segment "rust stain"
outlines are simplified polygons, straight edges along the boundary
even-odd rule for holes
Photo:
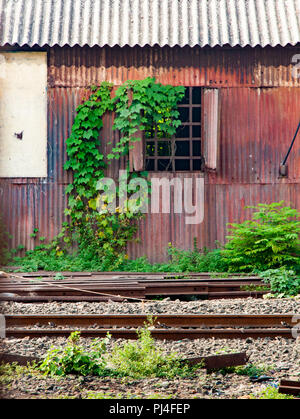
[[[31,249],[36,243],[29,236],[34,228],[39,228],[40,235],[50,239],[57,234],[64,219],[63,211],[67,204],[64,188],[71,181],[71,174],[62,169],[66,158],[66,140],[70,134],[76,108],[88,92],[87,88],[104,80],[111,81],[118,85],[129,79],[155,76],[159,82],[177,85],[212,87],[220,89],[221,112],[220,117],[219,160],[217,172],[205,174],[205,208],[204,223],[194,226],[186,225],[181,214],[150,214],[140,221],[139,242],[130,244],[128,250],[130,257],[148,256],[152,262],[166,260],[168,242],[185,249],[192,248],[194,236],[199,247],[215,248],[217,240],[224,243],[227,232],[227,223],[246,219],[251,213],[242,209],[246,205],[283,200],[300,210],[300,148],[297,140],[289,159],[289,174],[287,179],[280,178],[278,172],[280,163],[289,146],[298,123],[300,111],[300,80],[291,79],[291,55],[299,53],[300,48],[233,48],[229,49],[149,47],[121,48],[55,47],[48,50],[48,177],[44,179],[0,179],[0,209],[5,227],[12,236],[10,246],[15,247],[20,243]],[[109,149],[108,140],[115,144],[119,134],[112,130],[113,115],[106,114],[104,118],[104,126],[100,134],[101,143],[105,154]],[[119,168],[125,168],[125,162],[122,158],[120,163],[116,162],[108,168],[107,175],[117,178]]]

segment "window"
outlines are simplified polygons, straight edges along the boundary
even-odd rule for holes
[[[161,138],[153,132],[146,135],[145,144],[145,169],[148,171],[201,171],[203,163],[201,138],[202,108],[202,88],[198,87],[186,87],[185,95],[178,107],[182,124],[176,131],[175,139]]]

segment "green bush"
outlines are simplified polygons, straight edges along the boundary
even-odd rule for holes
[[[216,249],[208,252],[205,248],[202,252],[197,248],[195,244],[193,250],[184,250],[178,249],[169,244],[168,252],[170,257],[170,261],[168,265],[168,270],[174,272],[226,272],[228,269],[227,263],[223,258],[220,249]]]
[[[120,252],[117,257],[115,253],[108,248],[101,256],[87,240],[75,251],[68,253],[62,253],[53,246],[42,243],[33,250],[27,251],[25,257],[15,257],[12,263],[21,267],[21,271],[36,271],[40,270],[51,271],[118,271],[145,272],[225,272],[227,269],[227,265],[224,261],[220,249],[209,251],[205,250],[201,251],[195,247],[191,250],[181,250],[176,248],[169,244],[168,248],[168,252],[170,260],[165,263],[161,263],[151,264],[146,257],[142,257],[135,260],[130,260],[124,252]]]
[[[271,386],[268,386],[257,395],[252,394],[250,395],[250,399],[293,399],[295,398],[291,395],[282,394],[277,391],[279,390]]]
[[[286,297],[298,295],[300,292],[300,276],[295,274],[297,273],[292,270],[288,270],[283,267],[280,268],[268,270],[264,272],[260,272],[259,275],[263,278],[265,283],[270,284],[271,291],[275,296],[279,296]]]
[[[105,392],[95,393],[91,392],[87,392],[87,394],[81,398],[88,399],[168,399],[177,398],[173,395],[166,395],[153,393],[145,395],[140,395],[133,393],[118,393],[116,394],[111,392],[103,393]]]
[[[80,332],[76,331],[71,334],[68,340],[68,345],[64,348],[51,348],[44,359],[39,368],[44,374],[53,376],[56,375],[63,376],[67,374],[76,374],[85,376],[88,375],[94,375],[103,376],[112,375],[112,371],[107,368],[107,364],[104,355],[106,352],[107,339],[104,339],[99,342],[95,340],[91,352],[86,352],[78,343],[80,336]]]
[[[184,363],[182,361],[175,352],[164,356],[162,351],[156,345],[148,325],[138,331],[138,340],[133,342],[127,342],[122,345],[116,346],[114,347],[110,361],[114,369],[124,376],[129,376],[137,379],[147,377],[158,377],[173,378],[177,376],[185,377],[193,375],[194,371],[199,368],[199,365],[191,367]]]
[[[100,256],[92,251],[92,249],[88,247],[64,254],[57,254],[56,249],[45,249],[43,245],[33,250],[27,251],[25,257],[16,257],[12,260],[14,265],[20,266],[22,272],[42,270],[49,271],[123,271],[126,264],[126,255],[122,252],[117,256],[112,252],[108,250],[106,251],[105,255]]]
[[[299,266],[300,246],[299,237],[300,229],[299,212],[295,209],[283,206],[283,201],[278,203],[266,204],[259,204],[255,207],[248,207],[254,209],[252,220],[248,220],[240,224],[234,223],[230,224],[230,229],[231,235],[227,237],[228,240],[222,253],[224,261],[228,263],[230,271],[252,271],[257,270],[264,271],[270,269],[276,269],[283,266],[292,267]]]
[[[155,341],[151,336],[150,327],[152,323],[149,323],[138,331],[138,337],[137,341],[120,344],[116,344],[110,354],[107,349],[107,344],[110,338],[109,334],[106,339],[99,340],[94,340],[91,351],[87,351],[81,346],[77,344],[80,338],[80,332],[73,332],[68,340],[67,347],[51,348],[42,362],[39,368],[45,375],[58,375],[62,376],[68,374],[104,376],[114,376],[123,377],[127,376],[135,378],[156,377],[174,378],[176,376],[187,377],[194,376],[196,371],[201,365],[190,366],[179,358],[175,352],[164,356],[162,351],[156,347]]]
[[[235,372],[237,375],[241,375],[250,377],[254,377],[268,374],[268,372],[273,368],[270,366],[258,365],[252,364],[254,363],[249,363],[248,365],[235,367]]]

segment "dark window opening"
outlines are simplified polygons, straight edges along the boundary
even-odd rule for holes
[[[174,139],[160,138],[156,138],[155,133],[155,129],[147,133],[145,142],[146,146],[146,154],[145,169],[149,171],[200,171],[202,166],[202,149],[201,138],[202,92],[202,88],[198,87],[186,87],[185,93],[184,97],[178,106],[180,117],[182,124],[177,130]]]

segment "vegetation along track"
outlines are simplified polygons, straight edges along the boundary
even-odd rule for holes
[[[157,339],[178,340],[182,339],[215,338],[245,338],[276,337],[293,338],[292,328],[295,326],[293,314],[247,315],[206,315],[188,314],[180,315],[164,314],[154,316],[151,331],[153,337]],[[147,315],[140,314],[94,315],[69,315],[51,314],[49,315],[6,315],[6,336],[17,338],[29,337],[33,338],[45,336],[51,337],[68,336],[73,330],[80,330],[82,337],[105,337],[109,331],[113,338],[120,338],[133,339],[137,337],[137,328],[144,325],[149,319]]]

